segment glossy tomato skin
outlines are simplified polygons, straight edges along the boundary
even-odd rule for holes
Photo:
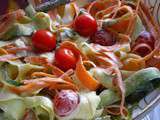
[[[132,52],[137,54],[141,56],[142,57],[146,56],[147,55],[152,52],[152,51],[154,48],[155,40],[151,33],[147,31],[142,31],[139,35],[132,47]]]
[[[135,43],[136,45],[141,43],[145,43],[149,45],[153,50],[154,48],[155,40],[151,33],[147,31],[143,31],[143,33],[142,31],[136,40]]]
[[[98,30],[98,31],[94,33],[96,34],[93,34],[90,38],[90,42],[93,43],[99,44],[103,46],[111,46],[115,44],[116,43],[116,39],[114,38],[112,34],[102,29],[103,30]]]
[[[38,30],[33,34],[32,39],[32,43],[35,48],[40,51],[44,52],[48,52],[56,48],[56,36],[49,31],[45,30]]]
[[[63,90],[61,91],[55,96],[53,101],[54,105],[54,108],[55,112],[58,116],[63,117],[70,115],[77,107],[79,103],[80,99],[79,100],[79,95],[75,92],[71,90]]]
[[[82,36],[84,37],[88,37],[94,34],[97,30],[97,23],[95,19],[91,16],[88,14],[82,14],[78,16],[77,16],[74,21],[73,25],[73,29],[77,32]]]
[[[66,71],[70,69],[74,69],[76,66],[77,61],[77,57],[75,53],[73,53],[75,52],[67,48],[61,48],[60,46],[60,48],[56,50],[55,55],[55,62],[56,64],[61,70]]]

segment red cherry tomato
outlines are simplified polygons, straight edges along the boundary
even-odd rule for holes
[[[149,45],[145,43],[142,43],[137,45],[133,48],[132,52],[139,55],[143,57],[149,54],[150,52],[151,54],[152,49]]]
[[[54,108],[55,112],[58,116],[63,117],[70,115],[77,107],[79,103],[79,97],[77,93],[71,90],[63,90],[59,92],[55,97],[53,101],[54,103]]]
[[[113,35],[108,32],[106,32],[106,31],[102,29],[102,30],[97,31],[94,35],[91,36],[90,41],[90,42],[102,45],[103,46],[111,46],[115,44],[116,42],[115,37],[114,39]]]
[[[66,71],[70,69],[74,69],[76,65],[77,61],[77,57],[75,53],[73,53],[75,52],[67,48],[60,48],[56,50],[55,55],[55,62],[58,67],[64,71]]]
[[[88,37],[94,34],[97,30],[97,23],[95,19],[91,16],[88,14],[83,14],[77,17],[76,18],[74,21],[73,26],[74,30],[80,34],[81,36]]]
[[[149,45],[153,50],[154,48],[155,40],[151,33],[146,31],[143,31],[143,33],[142,31],[136,40],[135,42],[135,46],[136,44],[145,43]]]
[[[48,52],[56,48],[56,39],[55,35],[50,32],[46,30],[38,30],[33,34],[32,39],[32,43],[35,48],[41,51]]]

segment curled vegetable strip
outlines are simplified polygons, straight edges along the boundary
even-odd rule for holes
[[[48,63],[47,59],[43,57],[31,56],[29,57],[25,57],[24,61],[27,63],[38,65],[43,65],[41,66],[48,64]]]
[[[159,63],[160,59],[160,52],[159,52],[155,53],[155,54],[152,58],[147,61],[146,62],[147,66],[153,67],[153,66],[159,69],[160,69],[160,61]]]
[[[121,96],[121,103],[120,110],[122,115],[123,115],[123,111],[122,108],[124,108],[125,95],[125,91],[122,79],[121,73],[117,64],[114,60],[113,58],[115,57],[112,57],[112,60],[109,56],[111,55],[107,55],[107,54],[108,51],[104,49],[104,50],[100,47],[98,52],[97,52],[91,47],[86,43],[79,46],[82,48],[80,48],[85,55],[90,58],[90,60],[96,63],[97,65],[98,66],[103,67],[105,69],[109,69],[109,68],[113,70],[113,71],[116,76],[116,78],[112,81],[114,86],[120,94]],[[86,70],[83,65],[82,61],[79,61],[77,64],[78,67],[76,67],[76,73],[77,77],[79,74],[79,78],[81,78],[81,79],[86,85],[86,87],[91,80],[93,84],[94,82],[95,84],[95,80],[94,79],[90,79],[89,80],[90,76],[88,76],[87,81],[86,83],[86,78],[83,77],[88,75],[88,72],[87,74]],[[80,72],[77,76],[77,69],[83,72]],[[101,53],[105,51],[106,53],[104,54],[105,53]],[[97,86],[97,84],[94,85]]]
[[[90,69],[89,72],[92,76],[96,79],[106,88],[110,89],[114,89],[115,88],[112,83],[112,78],[113,80],[114,75],[112,75],[112,73],[113,71],[109,69],[105,69],[97,67]]]
[[[56,78],[56,76],[54,75],[49,74],[42,72],[35,72],[30,76],[34,78],[35,77],[47,77]]]
[[[100,84],[100,83],[91,76],[87,71],[83,64],[82,58],[80,56],[78,63],[77,62],[75,73],[77,77],[81,82],[84,86],[90,90],[95,90],[99,88]]]
[[[24,11],[19,9],[19,10],[12,12],[11,12],[0,17],[0,24],[1,22],[0,27],[0,33],[1,33],[5,32],[12,23],[16,20],[25,15]]]
[[[115,53],[119,51],[128,52],[130,52],[130,41],[131,41],[129,36],[127,35],[118,33],[111,30],[107,28],[112,34],[116,36],[116,40],[117,40],[116,44],[111,46],[103,46],[96,44],[91,44],[91,46],[95,49],[100,52],[115,52]]]
[[[85,87],[92,91],[97,90],[102,85],[108,89],[101,92],[99,96],[94,92],[84,95],[80,95],[81,101],[81,106],[68,117],[68,119],[93,119],[97,107],[100,101],[100,107],[103,107],[109,113],[115,115],[127,115],[127,111],[124,106],[125,97],[136,92],[140,87],[144,87],[154,81],[153,79],[160,77],[159,69],[153,68],[141,69],[150,66],[155,66],[160,69],[160,64],[156,62],[160,61],[160,37],[158,33],[160,33],[160,29],[154,21],[144,4],[139,0],[132,7],[124,0],[97,0],[88,5],[82,7],[88,9],[88,12],[97,20],[99,27],[113,34],[116,38],[116,44],[112,46],[103,46],[96,44],[90,44],[94,49],[91,48],[89,44],[83,44],[85,40],[79,40],[77,35],[66,33],[67,38],[75,40],[64,41],[59,45],[63,48],[66,48],[74,51],[78,60],[75,71],[71,70],[64,72],[53,64],[44,57],[31,56],[24,59],[25,62],[30,64],[21,64],[21,60],[11,61],[17,59],[17,58],[14,54],[19,51],[24,50],[33,50],[28,47],[18,48],[11,44],[3,48],[0,48],[0,63],[1,67],[0,72],[1,80],[0,87],[5,87],[15,93],[20,94],[26,93],[28,95],[44,88],[53,90],[70,89],[77,90],[77,86],[73,84],[73,80],[70,76],[75,72],[75,76],[83,85]],[[19,24],[14,22],[20,21],[19,17],[24,17],[24,12],[21,10],[5,15],[0,18],[1,25],[0,26],[0,38],[8,39],[19,36],[30,35],[36,29],[48,29],[53,32],[57,29],[57,32],[61,32],[64,26],[72,28],[71,27],[72,22],[79,12],[80,11],[75,2],[55,8],[47,14],[42,12],[37,13],[28,23],[32,25],[33,21],[36,28],[28,29],[32,26],[25,26],[23,22]],[[131,51],[130,47],[133,37],[136,39],[140,31],[136,25],[139,15],[147,28],[153,35],[156,40],[155,49],[149,54],[143,58],[137,55],[130,53]],[[27,107],[28,106],[35,102],[35,104],[39,101],[44,104],[46,100],[47,102],[53,104],[45,99],[41,101],[39,97],[35,97],[35,99],[28,97]],[[132,75],[123,76],[127,80],[122,81],[122,75],[120,70],[127,70],[136,72]],[[8,80],[10,81],[14,81],[18,83],[23,82],[17,86],[6,81],[11,78],[15,80]],[[87,72],[97,72],[99,67],[102,71],[97,76]],[[121,100],[120,105],[111,105],[120,100]],[[16,33],[12,36],[12,31],[16,29]],[[98,77],[101,77],[105,74],[105,77],[98,79]],[[89,1],[85,0],[85,4],[89,3]],[[53,115],[52,110],[48,113]],[[33,64],[40,65],[38,66],[31,65]],[[34,68],[37,71],[33,73]],[[53,120],[52,116],[49,120]],[[14,115],[14,110],[13,112],[9,109]],[[103,73],[103,71],[107,73],[108,74]],[[60,35],[61,33],[56,34]],[[31,78],[27,78],[31,76]],[[38,105],[38,109],[40,105]]]
[[[69,70],[63,73],[63,74],[59,77],[63,79],[64,78],[66,77],[64,76],[69,76],[73,74],[75,72],[71,69],[69,69]]]
[[[62,80],[63,79],[64,80],[72,83],[73,82],[71,78],[66,74],[64,76],[63,74],[65,73],[57,67],[48,62],[48,60],[46,58],[42,57],[33,56],[31,57],[27,57],[25,58],[25,62],[38,65],[41,65],[45,67],[45,70],[46,72],[51,71],[53,75],[55,75],[57,77],[63,76]],[[48,75],[51,76],[52,76],[52,75]]]
[[[158,64],[153,64],[155,63],[151,61],[156,61],[157,58],[158,57],[154,58],[156,57],[153,57],[158,55],[158,53],[160,46],[159,37],[157,36],[159,36],[158,32],[160,31],[158,27],[156,26],[158,26],[154,20],[152,16],[148,10],[145,6],[144,3],[143,3],[139,0],[137,4],[136,11],[134,14],[134,18],[137,13],[138,13],[141,18],[142,19],[144,24],[145,24],[147,28],[152,34],[157,41],[155,48],[151,53],[142,58],[135,58],[137,59],[132,58],[132,57],[125,60],[124,62],[125,66],[124,65],[123,69],[128,70],[138,70],[142,68],[146,67],[145,62],[147,62],[147,65],[151,66],[155,66]],[[132,22],[130,20],[130,25],[128,27],[127,34],[130,35],[132,33],[133,29],[134,26]]]
[[[139,20],[138,16],[138,12],[140,5],[141,0],[138,0],[136,5],[136,9],[133,15],[133,16],[130,21],[127,29],[126,34],[130,36],[133,34],[133,30],[134,30],[136,26],[135,27],[136,21],[138,18]]]
[[[105,14],[109,12],[107,11],[111,12],[110,9],[111,8],[113,7],[113,11],[118,5],[119,7],[121,3],[120,0],[97,0],[93,2],[89,5],[88,10],[88,11],[91,15],[96,17],[97,19],[97,17],[102,15],[102,17],[104,13]]]
[[[145,68],[146,64],[145,65],[145,61],[141,61],[140,59],[143,59],[139,56],[135,57],[137,56],[133,54],[128,54],[126,58],[125,57],[123,61],[123,65],[122,69],[125,70],[134,71],[139,70],[143,68]]]
[[[112,105],[108,106],[104,109],[108,112],[107,113],[114,115],[121,115],[120,111],[118,110],[120,110],[120,106],[116,105]],[[128,112],[126,108],[124,108],[126,107],[122,108],[124,115],[127,116],[128,114]]]
[[[120,2],[119,5],[115,5],[108,8],[102,11],[97,12],[96,16],[94,16],[98,19],[103,19],[103,18],[106,14],[110,14],[109,13],[114,11],[117,7],[118,6],[120,6]]]
[[[75,19],[73,18],[78,15],[79,11],[77,6],[73,1],[72,3],[65,5],[63,12],[64,13],[61,13],[62,20],[64,24],[68,24],[73,23],[71,22]],[[62,12],[60,9],[58,12]]]
[[[19,19],[20,18],[25,15],[24,11],[20,9],[19,10],[9,13],[0,17],[0,24],[1,22],[0,27],[0,38],[3,39],[9,39],[6,37],[11,36],[9,35],[14,33],[8,33],[8,35],[6,35],[7,31],[11,30],[12,29],[13,30],[14,29],[13,26],[15,27],[17,26],[14,26],[15,21]],[[12,32],[16,32],[14,31],[9,31]]]
[[[1,48],[0,49],[0,55],[5,55],[9,53],[5,50],[6,49]]]
[[[149,29],[156,41],[155,45],[155,49],[149,54],[140,60],[144,61],[148,61],[148,65],[150,61],[151,63],[150,64],[150,66],[154,66],[154,64],[152,64],[151,59],[153,60],[154,58],[154,56],[156,56],[160,49],[160,41],[159,37],[160,38],[159,34],[160,30],[158,26],[151,15],[147,8],[145,7],[144,3],[141,2],[140,4],[139,13],[142,19],[146,25],[148,29]]]
[[[70,89],[77,90],[77,87],[73,84],[69,82],[67,82],[59,78],[52,78],[48,77],[45,77],[41,78],[27,80],[23,80],[24,85],[19,87],[13,87],[15,86],[9,87],[11,91],[17,94],[26,93],[31,93],[35,91],[40,90],[40,89],[48,87],[50,89]]]
[[[127,54],[130,50],[130,46],[129,41],[130,43],[130,37],[128,35],[120,34],[115,32],[113,33],[117,36],[118,42],[117,41],[116,45],[109,47],[105,47],[98,45],[94,45],[93,47],[95,48],[104,55],[104,54],[108,53],[106,54],[110,53],[107,51],[111,51],[115,52],[115,54],[119,57],[121,56],[118,56],[122,53],[120,52],[126,53],[126,54],[123,59],[124,60],[121,60],[123,64],[122,64],[116,60],[121,66],[120,69],[122,66],[122,69],[127,70],[133,70],[131,71],[142,69],[140,68],[145,68],[146,64],[145,66],[145,61],[141,59],[144,59],[140,57],[140,56],[132,54]],[[112,59],[115,57],[109,57]],[[114,59],[113,61],[115,61]]]
[[[113,14],[106,14],[103,19],[102,21],[104,22],[102,24],[104,29],[107,28],[109,28],[116,31],[121,33],[126,34],[127,30],[128,27],[130,22],[134,16],[134,13],[131,7],[124,5],[119,8],[118,9],[115,14],[115,16],[116,17],[112,18],[114,13],[113,11]]]
[[[104,57],[98,56],[97,59],[99,62],[107,68],[109,68],[113,69],[113,73],[115,73],[116,77],[114,78],[112,82],[115,87],[119,93],[121,97],[121,101],[120,110],[121,115],[125,115],[123,112],[124,105],[125,99],[125,90],[124,85],[122,79],[121,73],[118,67],[114,62],[109,59]]]
[[[133,73],[133,74],[126,78],[124,81],[126,93],[126,97],[132,94],[136,91],[139,91],[142,87],[144,92],[144,88],[148,87],[147,85],[152,82],[156,81],[157,80],[159,84],[159,79],[156,79],[160,77],[160,72],[157,68],[151,67],[150,68],[146,68]],[[108,89],[106,90],[105,90],[100,93],[101,101],[100,105],[98,106],[102,107],[110,105],[120,100],[119,96],[118,96],[114,90]]]
[[[63,25],[61,26],[71,26],[73,19],[74,21],[75,16],[77,16],[79,12],[79,8],[77,6],[75,2],[71,2],[71,3],[65,5],[59,6],[56,8],[49,10],[48,13],[51,18],[52,19],[54,24],[59,26]]]
[[[6,50],[8,53],[15,54],[18,52],[25,50],[26,51],[32,51],[32,48],[28,46],[24,47],[16,47],[10,48]]]
[[[12,118],[11,120],[20,120],[23,116],[25,112],[25,109],[26,107],[22,98],[16,95],[9,92],[0,90],[0,108],[3,112],[3,114],[1,114],[0,119],[4,120],[8,119],[6,120],[10,120],[10,118]]]
[[[69,41],[65,41],[61,44],[61,48],[67,48],[73,51],[74,51],[78,58],[79,55],[81,55],[83,59],[87,59],[85,55],[80,51],[75,43]]]
[[[72,79],[67,75],[69,74],[66,74],[61,70],[57,67],[52,65],[50,66],[52,70],[52,72],[53,74],[57,76],[55,77],[60,77],[66,81],[73,83]]]
[[[4,55],[0,56],[0,62],[6,62],[6,61],[18,59],[18,57],[12,54],[6,54],[8,55]]]
[[[45,116],[45,120],[53,120],[55,116],[54,117],[53,105],[52,101],[48,98],[43,96],[23,97],[21,97],[17,95],[7,91],[4,91],[0,90],[0,107],[2,111],[3,109],[3,113],[1,113],[0,119],[7,120],[35,120],[35,119],[29,117],[26,117],[26,114],[29,113],[25,111],[28,109],[32,109],[33,114],[36,114],[36,120],[37,120],[41,120],[40,116]]]
[[[33,19],[35,24],[37,25],[38,29],[47,29],[53,32],[54,32],[54,28],[53,30],[54,26],[52,25],[54,25],[52,21],[50,16],[46,13],[42,12],[37,12],[39,13],[36,13]]]

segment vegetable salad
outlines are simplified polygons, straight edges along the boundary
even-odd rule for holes
[[[160,86],[160,54],[159,50],[160,46],[160,30],[145,4],[140,0],[96,0],[91,2],[86,0],[82,1],[76,0],[66,2],[61,0],[52,4],[47,3],[34,9],[32,5],[28,4],[26,8],[17,10],[1,16],[0,19],[0,119],[5,120],[124,120],[122,119],[131,120],[132,111],[137,102],[148,93]]]

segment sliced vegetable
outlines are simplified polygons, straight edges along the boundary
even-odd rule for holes
[[[25,112],[25,109],[26,107],[22,98],[16,95],[12,94],[8,92],[5,92],[1,90],[0,97],[0,109],[3,110],[4,113],[2,114],[6,117],[4,118],[12,118],[12,120],[20,120],[23,116]]]
[[[88,10],[91,15],[97,17],[100,12],[103,13],[104,13],[101,18],[105,15],[108,13],[106,11],[111,8],[114,7],[114,8],[119,7],[121,3],[119,2],[121,1],[115,0],[108,0],[110,1],[106,0],[102,1],[98,0],[99,1],[95,1],[90,4],[92,5],[89,5]],[[110,12],[111,14],[114,10],[115,9],[109,10],[108,14]]]
[[[45,67],[46,67],[47,70],[45,71],[52,71],[50,72],[54,74],[52,75],[56,75],[56,77],[61,77],[63,74],[64,76],[63,77],[64,80],[72,83],[73,81],[72,80],[68,75],[64,75],[64,74],[64,72],[62,70],[55,66],[49,63],[48,62],[46,58],[42,57],[26,57],[25,60],[27,63],[36,64],[37,65],[41,65]],[[52,52],[51,54],[53,54]]]
[[[57,67],[52,65],[51,67],[52,69],[52,73],[58,77],[61,77],[66,81],[69,82],[73,83],[73,80],[70,78],[72,77],[70,77],[66,74],[60,69]],[[64,77],[62,77],[62,76],[63,76]]]
[[[26,107],[26,108],[33,109],[34,112],[38,118],[38,120],[43,120],[45,117],[45,120],[52,120],[56,117],[55,116],[53,108],[53,104],[51,100],[49,98],[41,96],[36,96],[32,97],[25,97],[24,100]]]
[[[119,32],[120,33],[124,33],[124,35],[127,31],[128,25],[129,27],[129,22],[133,19],[130,19],[134,17],[133,15],[133,11],[130,6],[127,6],[125,5],[117,9],[115,13],[114,19],[112,19],[113,15],[114,14],[110,14],[107,16],[106,14],[106,18],[104,15],[104,22],[102,23],[103,29],[105,29],[109,28],[114,30],[115,31]]]
[[[38,12],[34,15],[33,19],[34,23],[35,23],[37,28],[40,29],[47,29],[53,32],[54,31],[53,27],[54,29],[53,23],[51,17],[46,13],[42,12]]]
[[[28,77],[30,77],[26,75],[30,72],[31,72],[31,73],[36,71],[40,71],[43,70],[43,67],[35,65],[29,64],[23,64],[19,62],[15,61],[10,61],[1,63],[0,69],[1,67],[0,74],[0,81],[4,81],[8,79],[10,80],[14,79],[15,81],[19,82],[23,80]],[[32,70],[32,72],[30,71]]]
[[[25,11],[27,15],[28,16],[32,18],[33,18],[36,13],[36,12],[32,4],[29,4],[25,9]]]
[[[16,20],[25,15],[24,11],[20,9],[16,10],[12,12],[2,15],[0,19],[1,24],[0,27],[0,32],[4,34],[10,27],[11,26],[15,23]]]
[[[99,82],[90,75],[83,64],[83,62],[81,58],[80,58],[78,62],[77,63],[75,72],[76,76],[81,82],[84,86],[90,90],[95,90],[99,88],[100,84]]]
[[[12,54],[6,54],[8,55],[4,55],[0,56],[0,62],[6,62],[10,60],[16,60],[18,57]]]
[[[107,106],[105,109],[105,111],[109,114],[117,116],[119,115],[120,117],[121,113],[120,110],[120,106],[116,105],[109,105],[111,106]],[[122,108],[124,116],[127,116],[128,114],[128,112],[126,108],[124,106],[123,110]],[[122,115],[121,117],[123,117]]]
[[[14,23],[13,25],[8,28],[5,32],[0,33],[0,39],[8,40],[16,37],[25,36],[30,36],[33,32],[35,29],[33,25],[29,24],[24,24],[26,25],[18,23]]]
[[[72,23],[75,17],[78,15],[79,9],[75,3],[76,2],[72,2],[69,4],[67,4],[63,6],[59,6],[57,9],[58,13],[61,17],[62,21],[63,24],[67,24],[67,25]]]
[[[25,115],[26,109],[33,109],[34,113],[37,115],[37,119],[40,120],[44,120],[40,117],[45,116],[46,116],[45,119],[48,120],[53,120],[54,118],[53,104],[52,103],[50,99],[42,96],[26,97],[21,97],[9,92],[10,91],[2,91],[1,89],[0,98],[0,108],[5,112],[1,114],[7,119],[5,120],[22,120],[23,116]]]
[[[24,85],[18,87],[10,86],[9,85],[9,89],[13,92],[17,94],[22,94],[24,93],[29,94],[33,94],[35,92],[44,88],[49,88],[51,90],[59,89],[58,90],[64,89],[68,89],[77,90],[77,87],[73,84],[69,82],[67,82],[61,79],[62,78],[56,78],[44,77],[42,78],[33,79],[27,80],[23,80]]]
[[[154,81],[155,79],[160,77],[160,73],[158,69],[153,67],[149,67],[151,68],[146,68],[136,72],[127,79],[125,81],[125,85],[127,90],[126,93],[127,96],[140,87],[147,85],[147,83],[152,82],[152,80]]]
[[[145,61],[142,61],[142,57],[138,55],[130,53],[128,54],[122,59],[123,65],[122,69],[125,70],[131,71],[135,71],[145,68],[146,64],[145,65]]]
[[[32,19],[30,17],[26,16],[21,16],[23,17],[18,18],[17,22],[18,20],[18,23],[23,24],[27,24],[32,22]]]
[[[104,108],[104,107],[112,104],[120,100],[120,98],[117,94],[117,92],[113,90],[108,89],[103,91],[100,93],[100,95],[101,101],[99,105],[99,108]]]
[[[125,98],[125,89],[124,84],[123,82],[121,73],[117,65],[110,59],[106,57],[101,57],[99,56],[97,57],[98,63],[99,61],[102,66],[104,65],[106,68],[111,68],[109,69],[113,70],[113,74],[115,74],[115,76],[112,81],[113,84],[116,90],[120,95],[121,96],[120,111],[121,115],[124,116],[125,114],[123,113]]]
[[[0,106],[0,119],[5,120],[26,120],[30,119],[37,120],[77,120],[119,119],[127,118],[128,112],[124,105],[132,105],[132,103],[137,102],[148,93],[160,86],[160,63],[160,54],[159,50],[160,46],[160,42],[159,37],[160,29],[153,19],[148,9],[141,0],[136,1],[112,0],[75,0],[55,0],[51,1],[45,0],[36,0],[34,8],[26,2],[23,6],[25,10],[7,11],[10,13],[0,16]],[[7,3],[11,9],[17,5],[12,1],[5,3],[5,8]],[[23,0],[16,0],[20,6]],[[34,10],[43,11],[49,10],[48,13],[40,12]],[[155,66],[156,68],[148,66]]]
[[[115,76],[113,75],[112,74],[112,70],[109,69],[108,71],[106,68],[106,70],[102,68],[91,68],[93,69],[89,69],[91,70],[89,71],[92,76],[101,83],[104,87],[112,89],[114,89],[114,87],[112,81]]]
[[[133,93],[140,88],[142,87],[144,88],[148,86],[146,85],[153,82],[151,81],[157,80],[155,79],[160,77],[160,73],[158,69],[153,67],[151,67],[149,68],[143,69],[134,73],[124,81],[126,93],[125,95],[126,97],[131,94]],[[109,90],[105,90],[100,94],[101,100],[100,107],[104,107],[108,105],[110,105],[120,100],[120,99],[116,92],[112,90],[108,89]],[[159,83],[159,80],[158,81]]]
[[[132,43],[134,43],[139,36],[141,32],[142,32],[146,29],[145,28],[140,17],[137,15],[136,17],[136,21],[133,32],[131,36]]]
[[[31,57],[27,56],[29,57],[25,57],[24,61],[27,63],[29,63],[35,65],[43,65],[41,66],[48,64],[48,60],[44,57],[30,56]]]

